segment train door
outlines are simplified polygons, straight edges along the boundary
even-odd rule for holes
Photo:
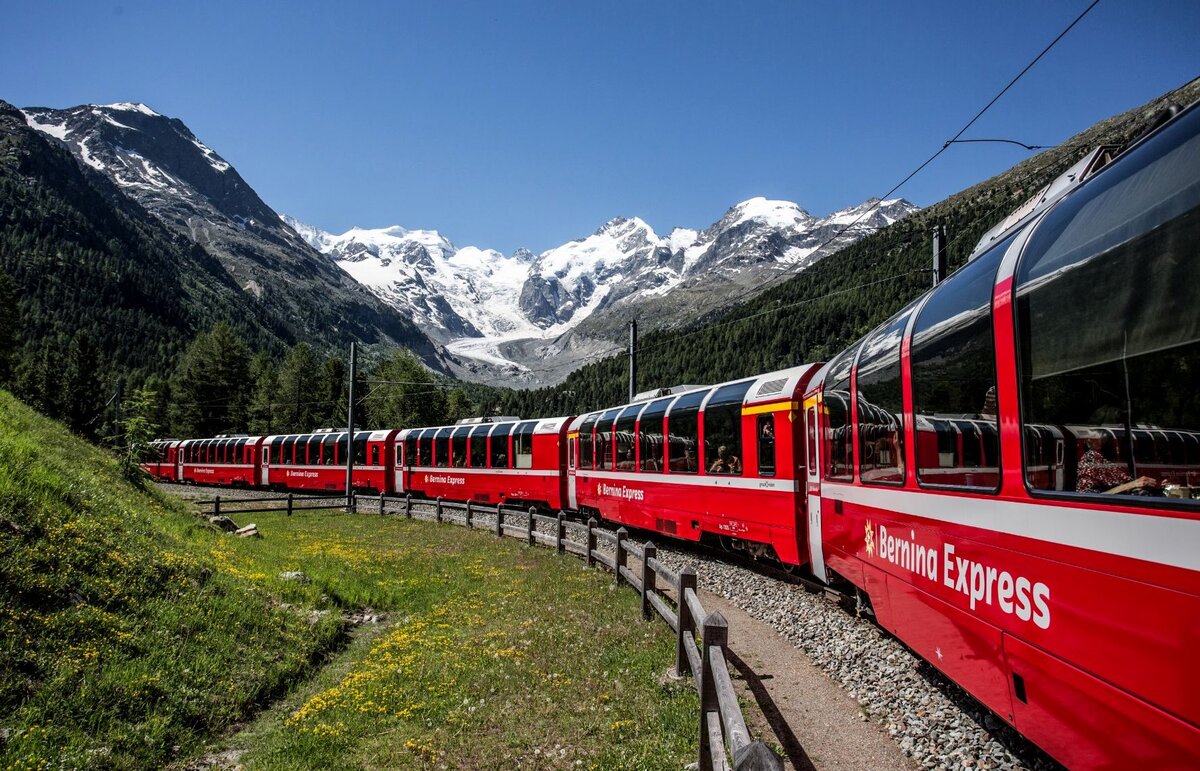
[[[576,490],[576,448],[578,441],[578,434],[570,436],[568,440],[567,453],[567,476],[568,498],[568,508],[574,510],[578,510],[578,506]]]
[[[804,427],[806,447],[806,482],[807,534],[811,569],[814,575],[823,582],[828,582],[823,554],[822,507],[820,478],[821,460],[820,456],[822,443],[819,439],[819,403],[814,397],[806,401]]]
[[[396,494],[403,494],[406,492],[405,478],[405,469],[410,460],[407,456],[407,449],[406,444],[410,444],[407,439],[398,436],[395,441],[393,450],[394,486]],[[411,444],[415,447],[415,440]]]
[[[183,463],[185,455],[183,443],[175,447],[174,460],[174,479],[178,482],[183,482]]]
[[[268,486],[269,478],[269,464],[271,452],[271,446],[264,442],[262,446],[259,468],[259,474],[258,485],[264,487]]]

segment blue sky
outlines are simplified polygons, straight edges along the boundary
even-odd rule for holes
[[[236,168],[272,207],[330,231],[390,225],[440,230],[458,245],[541,250],[587,235],[613,216],[641,216],[662,234],[675,226],[706,227],[732,204],[757,195],[792,200],[818,216],[883,194],[950,137],[1088,4],[1088,0],[909,2],[518,2],[336,3],[0,2],[5,44],[0,49],[0,97],[21,107],[138,101],[181,120]],[[1200,4],[1191,0],[1104,0],[966,135],[1050,144],[1200,75]],[[1013,146],[955,146],[898,193],[926,206],[1009,167],[1029,154]]]

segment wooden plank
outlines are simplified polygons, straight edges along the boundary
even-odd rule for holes
[[[685,652],[692,670],[694,680],[698,693],[700,689],[701,658],[699,650],[694,639],[690,635],[684,636],[684,644]]]
[[[615,532],[597,528],[594,531],[595,536],[600,539],[606,540],[610,543],[615,545],[617,538]]]
[[[631,541],[627,540],[624,547],[627,552],[632,555],[640,561],[644,560],[644,552],[643,547],[636,544]]]
[[[554,536],[537,531],[533,533],[535,539],[537,542],[547,546],[555,546],[556,540]]]
[[[715,712],[709,711],[705,716],[707,725],[709,745],[712,755],[712,767],[714,771],[729,771],[729,766],[726,756],[721,731],[720,716]]]
[[[723,648],[714,648],[709,652],[720,715],[728,740],[730,752],[735,756],[750,744],[750,736],[736,696],[725,658]]]
[[[664,620],[673,631],[677,631],[678,627],[678,620],[676,614],[656,592],[648,596],[648,600],[650,604]]]
[[[550,525],[557,525],[557,518],[540,514],[536,514],[532,516],[534,516],[535,522],[543,523]]]
[[[587,523],[570,520],[567,520],[565,523],[566,527],[570,529],[574,529],[586,532],[588,526]]]
[[[678,587],[679,580],[678,575],[664,565],[656,558],[650,558],[647,563],[657,574],[673,587]]]
[[[567,540],[563,542],[564,547],[567,551],[579,556],[584,557],[587,553],[587,549],[586,545]]]
[[[620,574],[639,594],[642,590],[642,583],[640,577],[633,571],[626,566],[622,565],[620,568]]]
[[[505,534],[512,537],[524,539],[526,536],[526,529],[524,525],[511,525],[506,523],[502,526]]]
[[[592,555],[593,559],[607,566],[610,570],[614,568],[615,561],[613,557],[605,554],[599,550],[592,550]]]
[[[687,604],[693,620],[700,620],[705,619],[707,615],[695,591],[689,589],[684,592],[684,600]]]

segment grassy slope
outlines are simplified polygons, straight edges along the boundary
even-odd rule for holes
[[[177,504],[124,482],[110,456],[91,447],[6,394],[0,392],[0,716],[0,767],[37,768],[49,763],[71,767],[153,767],[194,746],[201,737],[247,717],[307,667],[311,657],[340,638],[342,624],[338,615],[317,617],[278,605],[272,594],[222,569],[212,548],[219,538]]]

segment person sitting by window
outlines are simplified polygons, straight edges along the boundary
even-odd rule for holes
[[[735,474],[740,473],[741,467],[739,459],[730,453],[727,446],[721,445],[718,449],[716,459],[710,468],[708,473],[717,474]]]
[[[619,470],[630,470],[634,469],[634,460],[633,453],[631,449],[626,448],[621,451],[621,459],[617,462],[616,467]]]
[[[1089,438],[1077,464],[1076,491],[1094,493],[1148,495],[1155,496],[1163,494],[1158,481],[1152,477],[1142,476],[1134,480],[1123,465],[1107,459],[1101,450],[1101,441],[1097,438]]]
[[[453,461],[453,466],[457,468],[461,468],[465,467],[465,457],[460,454],[455,454]]]

